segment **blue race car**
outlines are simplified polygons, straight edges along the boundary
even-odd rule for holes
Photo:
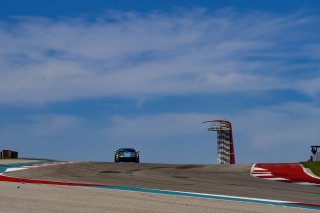
[[[139,150],[136,150],[132,148],[121,148],[117,150],[114,150],[115,154],[114,158],[114,162],[132,162],[139,163]]]

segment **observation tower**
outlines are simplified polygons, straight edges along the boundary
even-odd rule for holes
[[[232,131],[232,127],[231,122],[224,120],[211,120],[209,121],[202,122],[211,124],[207,131],[216,131],[217,133],[217,152],[218,164],[235,164],[235,159],[234,148]]]

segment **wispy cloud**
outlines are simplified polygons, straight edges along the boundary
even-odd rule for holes
[[[320,108],[312,104],[293,102],[267,107],[262,107],[255,109],[250,109],[240,112],[242,113],[235,112],[228,117],[234,126],[234,133],[237,138],[236,142],[238,146],[251,146],[252,149],[261,150],[268,150],[269,147],[276,146],[289,145],[293,149],[298,146],[308,147],[310,144],[317,143],[320,136],[318,129],[320,123],[319,119],[320,113]],[[188,135],[197,135],[199,139],[203,138],[203,135],[207,126],[200,122],[210,119],[225,119],[223,115],[219,114],[193,113],[162,113],[147,116],[143,115],[136,117],[117,116],[112,119],[112,127],[107,130],[110,135],[122,136],[128,139],[133,138],[137,139],[147,138],[149,142],[159,138],[174,137],[180,135],[184,135],[187,142]],[[179,143],[183,143],[181,140]]]
[[[115,11],[90,20],[81,17],[73,18],[50,19],[37,17],[23,17],[17,18],[9,23],[0,22],[0,102],[5,103],[41,103],[107,96],[139,97],[143,96],[209,93],[232,91],[247,91],[277,89],[291,89],[298,90],[314,97],[320,89],[314,79],[320,78],[318,52],[309,48],[320,43],[317,28],[320,18],[307,16],[303,14],[293,14],[284,16],[262,13],[239,14],[228,11],[209,12],[201,9],[179,11],[175,14],[161,13],[138,14]]]
[[[258,109],[249,109],[240,113],[236,112],[227,118],[233,123],[234,138],[237,160],[242,163],[265,161],[276,162],[304,160],[309,157],[309,147],[313,144],[317,144],[320,136],[318,129],[319,125],[320,108],[312,104],[292,102],[268,107],[262,107]],[[206,131],[207,125],[199,123],[209,118],[224,119],[223,115],[216,114],[194,113],[164,113],[147,116],[143,115],[133,118],[123,116],[114,118],[112,122],[112,128],[107,129],[108,134],[114,141],[118,141],[142,147],[148,147],[152,144],[157,144],[156,149],[162,153],[166,151],[167,147],[161,147],[169,144],[173,147],[180,147],[187,146],[190,154],[193,149],[198,151],[193,152],[193,158],[207,160],[211,158],[203,158],[203,153],[214,159],[215,152],[211,151],[216,147],[216,133],[211,134]]]
[[[157,138],[164,138],[172,136],[194,134],[198,134],[205,131],[203,130],[207,127],[201,123],[210,117],[222,117],[219,115],[208,114],[194,113],[160,113],[162,114],[148,115],[142,115],[138,117],[131,117],[117,116],[112,119],[112,128],[108,129],[109,134],[123,135],[128,138],[136,137],[137,138],[147,138],[151,141]]]
[[[216,134],[207,131],[207,125],[200,122],[210,119],[225,119],[224,115],[219,114],[195,112],[196,113],[167,113],[131,115],[117,115],[108,117],[103,125],[95,126],[88,125],[84,118],[66,115],[52,114],[31,117],[25,122],[5,126],[0,129],[0,137],[6,146],[16,146],[28,155],[34,155],[34,149],[44,150],[54,158],[70,159],[70,151],[74,159],[101,160],[112,159],[112,149],[123,146],[130,146],[143,149],[143,158],[145,162],[199,162],[204,163],[215,162]],[[236,111],[227,117],[233,124],[237,163],[257,162],[266,160],[270,162],[303,160],[308,158],[309,146],[317,143],[320,136],[318,129],[319,125],[320,108],[312,104],[293,102],[255,109],[249,109],[240,113]],[[87,150],[93,153],[99,153],[99,155],[87,155]],[[28,150],[24,148],[27,144],[31,146]],[[55,154],[51,149],[55,150],[60,154]],[[167,157],[162,157],[165,152]]]
[[[234,120],[236,124],[237,129],[240,133],[244,134],[249,138],[251,146],[258,150],[270,150],[267,152],[273,152],[268,148],[286,145],[291,151],[296,150],[300,147],[302,147],[306,150],[310,145],[318,143],[318,139],[320,135],[318,128],[320,124],[319,118],[320,114],[320,108],[312,104],[293,102],[248,111],[239,115],[235,116]]]
[[[49,114],[45,115],[28,116],[27,118],[20,117],[20,122],[16,123],[10,124],[5,125],[0,128],[0,132],[3,134],[14,135],[22,138],[28,135],[33,137],[42,136],[46,136],[58,134],[72,130],[73,130],[81,126],[81,118],[73,116],[68,115],[54,114]]]

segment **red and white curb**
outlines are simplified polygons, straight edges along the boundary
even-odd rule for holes
[[[268,163],[264,164],[262,163],[258,163],[260,164],[254,164],[251,169],[251,173],[250,171],[251,176],[267,180],[278,181],[282,182],[299,184],[304,185],[320,186],[320,178],[316,176],[312,175],[309,174],[303,166],[297,163],[288,163],[272,164]]]
[[[268,180],[279,181],[286,181],[290,180],[276,175],[275,175],[270,171],[269,170],[264,168],[256,167],[256,164],[254,164],[251,169],[251,176]]]

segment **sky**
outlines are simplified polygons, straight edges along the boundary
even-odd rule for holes
[[[320,145],[320,1],[276,0],[244,0],[240,1],[178,0],[149,1],[117,0],[108,1],[96,0],[43,1],[39,0],[0,0],[0,149],[11,149],[19,152],[20,157],[45,158],[60,160],[101,161],[113,161],[113,150],[122,147],[133,147],[141,150],[141,162],[164,163],[196,163],[213,164],[217,162],[216,151],[216,132],[207,132],[208,124],[201,123],[206,120],[223,119],[232,121],[236,162],[240,164],[262,162],[295,162],[307,160],[310,156],[310,145]]]

